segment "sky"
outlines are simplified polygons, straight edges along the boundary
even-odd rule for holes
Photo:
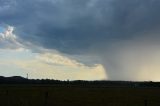
[[[29,78],[38,79],[44,78],[66,80],[111,80],[156,81],[160,81],[160,13],[159,15],[160,8],[160,0],[25,0],[0,0],[0,75],[7,76],[13,76],[17,75],[26,77],[27,72],[29,74]]]

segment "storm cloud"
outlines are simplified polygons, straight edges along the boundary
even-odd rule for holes
[[[104,66],[109,79],[116,80],[148,80],[153,79],[147,73],[158,73],[158,69],[160,69],[158,62],[160,59],[158,55],[160,52],[160,37],[159,33],[160,23],[160,16],[159,12],[160,8],[160,0],[25,0],[0,0],[0,25],[4,26],[9,25],[14,27],[15,29],[14,33],[18,36],[22,44],[23,43],[29,42],[33,45],[40,46],[47,49],[54,49],[66,54],[71,55],[80,55],[87,56],[85,55],[95,56],[100,64]]]

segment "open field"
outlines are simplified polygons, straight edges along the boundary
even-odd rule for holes
[[[127,87],[122,88],[114,87],[116,88],[93,87],[67,86],[50,86],[27,85],[1,85],[0,88],[0,106],[160,106],[160,89],[158,88],[125,88]]]

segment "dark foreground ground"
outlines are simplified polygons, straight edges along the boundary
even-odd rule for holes
[[[38,85],[0,85],[0,106],[160,106],[160,89],[158,88],[138,88],[122,87],[124,88],[118,87],[99,87],[93,86],[95,87],[87,86],[84,87],[80,86],[61,86],[55,85],[57,86],[45,85],[42,86]]]

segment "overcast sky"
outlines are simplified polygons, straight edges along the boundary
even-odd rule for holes
[[[101,80],[105,79],[114,80],[145,80],[160,81],[160,29],[160,0],[24,0],[0,0],[0,75],[9,76],[17,75],[24,76],[28,73],[30,78],[46,78],[66,80],[67,79],[74,80],[78,79],[87,80]]]

